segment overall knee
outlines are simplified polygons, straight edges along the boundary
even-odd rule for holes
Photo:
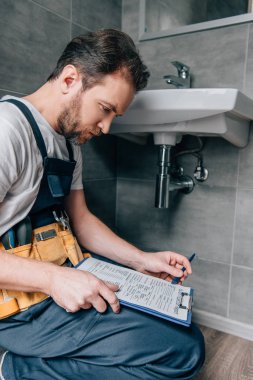
[[[192,374],[192,378],[193,377],[198,373],[200,369],[203,365],[205,358],[205,345],[204,338],[200,330],[195,326],[193,326],[193,333],[190,340],[191,340],[190,345],[191,348],[188,352],[188,356],[186,352],[186,356],[188,357],[184,359],[188,361],[187,370],[188,374]]]

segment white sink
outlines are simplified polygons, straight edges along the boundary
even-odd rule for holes
[[[118,117],[113,123],[110,133],[115,134],[135,133],[139,134],[153,133],[155,144],[168,144],[173,145],[180,139],[183,134],[191,134],[201,136],[221,136],[235,145],[239,147],[245,146],[248,141],[249,129],[250,121],[253,120],[253,100],[248,97],[238,90],[229,88],[202,88],[198,89],[180,89],[146,90],[142,91],[137,94],[133,102],[123,117]]]

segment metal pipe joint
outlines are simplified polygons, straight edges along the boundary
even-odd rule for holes
[[[171,146],[169,145],[160,145],[159,149],[159,153],[158,166],[159,170],[156,179],[155,208],[169,208],[169,191],[179,190],[185,193],[190,193],[194,187],[194,183],[193,179],[189,176],[183,175],[179,175],[174,177],[171,172],[170,154]]]

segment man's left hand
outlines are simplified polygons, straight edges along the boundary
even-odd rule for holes
[[[174,252],[166,251],[161,252],[151,253],[142,252],[142,265],[144,266],[139,269],[140,272],[154,276],[168,281],[172,281],[174,277],[181,277],[179,284],[183,282],[187,278],[188,274],[192,274],[191,266],[189,260],[184,256],[180,254]],[[182,268],[183,267],[187,268],[183,273]]]

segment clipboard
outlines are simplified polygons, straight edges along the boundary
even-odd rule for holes
[[[76,267],[76,269],[88,271],[104,281],[110,282],[120,286],[117,296],[121,305],[132,308],[151,315],[188,327],[191,325],[192,317],[192,309],[194,289],[180,285],[170,283],[158,278],[138,272],[120,265],[108,263],[107,261],[96,259],[92,257],[88,257],[81,261]],[[152,294],[155,293],[157,288],[158,295],[156,294],[158,305],[162,297],[164,301],[163,304],[164,310],[167,307],[166,302],[171,302],[170,307],[174,312],[163,311],[161,307],[155,307],[149,304],[152,297],[152,295],[147,293],[150,291],[152,286]],[[144,284],[150,284],[148,289],[146,285],[146,295],[143,290]],[[170,290],[172,294],[171,299],[168,295]],[[141,288],[144,293],[139,293]],[[129,293],[133,292],[129,297]]]

